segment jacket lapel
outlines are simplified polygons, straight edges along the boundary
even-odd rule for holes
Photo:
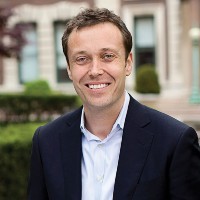
[[[67,128],[61,132],[60,136],[61,144],[61,151],[63,166],[64,173],[65,195],[65,199],[70,200],[76,200],[81,199],[81,159],[82,155],[81,144],[81,136],[80,125],[81,109],[72,114],[74,115],[67,119]]]
[[[147,125],[150,121],[144,107],[136,101],[131,97],[128,111],[125,123],[120,153],[116,177],[114,189],[113,200],[131,200],[138,182],[143,170],[143,168],[149,152],[153,138],[153,134],[145,130],[143,127]],[[65,198],[68,200],[76,200],[81,199],[81,169],[82,147],[81,142],[82,134],[80,128],[81,108],[71,116],[67,120],[65,129],[61,130],[60,131],[61,151],[63,168],[64,172],[65,188]]]
[[[117,171],[114,189],[113,200],[131,200],[133,197],[134,191],[136,187],[143,170],[144,165],[150,150],[151,145],[153,137],[152,133],[146,131],[143,127],[147,125],[150,121],[146,112],[145,107],[140,104],[131,97],[131,98],[127,115],[124,128],[122,141]]]

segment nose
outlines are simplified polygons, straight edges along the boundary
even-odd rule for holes
[[[99,60],[97,59],[93,59],[90,66],[89,73],[88,71],[89,76],[95,77],[103,74],[104,72],[102,68],[102,66]]]

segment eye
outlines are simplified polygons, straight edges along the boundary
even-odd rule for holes
[[[81,56],[77,57],[75,61],[77,63],[75,64],[82,65],[87,64],[89,62],[89,58],[85,56]]]
[[[110,53],[107,53],[103,55],[102,58],[105,62],[110,62],[114,60],[116,56],[114,54]]]

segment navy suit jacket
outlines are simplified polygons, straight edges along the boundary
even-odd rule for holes
[[[196,132],[191,128],[184,124],[164,114],[142,105],[131,97],[125,123],[117,171],[114,188],[113,200],[200,200],[200,149]],[[81,200],[81,161],[82,155],[81,140],[82,134],[80,130],[81,108],[71,113],[67,114],[44,126],[37,129],[33,138],[30,173],[28,192],[28,200]],[[90,195],[90,188],[88,188],[88,195]]]

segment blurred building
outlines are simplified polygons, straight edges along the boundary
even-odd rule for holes
[[[200,45],[198,36],[200,23],[200,0],[101,0],[64,0],[0,0],[0,5],[7,5],[12,6],[16,13],[11,19],[9,23],[11,25],[23,22],[30,24],[30,29],[26,32],[26,36],[29,42],[23,49],[20,61],[12,58],[1,58],[0,63],[0,92],[11,92],[22,91],[25,82],[37,79],[44,79],[48,80],[52,88],[67,93],[73,93],[74,89],[67,75],[66,68],[66,63],[61,46],[61,37],[67,20],[74,16],[82,9],[88,7],[105,7],[111,9],[122,17],[133,36],[133,42],[134,65],[132,75],[127,78],[127,88],[130,92],[134,90],[135,76],[135,72],[137,68],[144,64],[153,64],[158,74],[162,89],[162,93],[158,97],[163,99],[168,98],[180,99],[183,98],[190,102],[200,103],[199,90],[200,85],[199,62],[199,49]]]

